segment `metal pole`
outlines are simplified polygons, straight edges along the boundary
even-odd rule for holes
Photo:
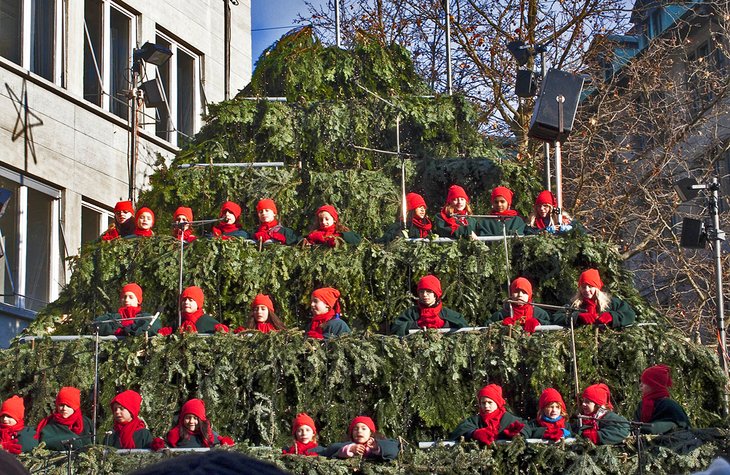
[[[572,315],[572,308],[566,306],[565,310],[566,314],[570,321],[571,342],[571,346],[573,361],[574,380],[575,388],[575,400],[580,408],[580,392],[578,372],[577,359],[577,355],[575,342],[574,323]]]
[[[450,48],[451,40],[451,33],[450,10],[450,0],[444,0],[445,13],[446,17],[446,52],[447,74],[447,93],[450,97],[452,94],[452,73],[451,46]]]
[[[95,334],[95,356],[94,373],[93,416],[92,426],[93,430],[92,434],[93,436],[93,440],[96,441],[97,425],[98,397],[98,392],[99,368],[99,329],[96,325]]]
[[[181,309],[180,297],[183,290],[183,269],[184,233],[184,228],[181,228],[180,245],[180,257],[179,280],[178,303],[178,329],[181,325],[182,318]]]
[[[130,160],[129,193],[129,200],[135,203],[136,183],[136,168],[137,146],[137,130],[138,126],[137,117],[137,94],[138,70],[141,66],[139,63],[133,66],[132,94],[131,119],[131,127]]]
[[[552,191],[552,186],[551,181],[552,177],[550,163],[550,143],[545,140],[544,145],[545,162],[544,173],[544,186],[547,191]],[[544,79],[546,75],[545,52],[541,49],[540,55],[541,67],[541,78]]]
[[[402,194],[401,199],[402,226],[404,230],[407,229],[407,217],[406,188],[405,165],[405,157],[401,156],[400,151],[401,151],[400,142],[400,114],[397,114],[396,119],[396,129],[397,149],[397,153],[401,161],[401,190]]]
[[[728,374],[728,365],[725,324],[724,319],[724,306],[721,245],[725,238],[724,232],[720,230],[719,211],[719,183],[717,178],[713,178],[710,187],[711,191],[710,206],[710,211],[712,215],[713,225],[713,234],[715,257],[715,273],[717,301],[716,312],[721,362],[724,373],[727,378]],[[728,414],[728,395],[726,389],[725,394],[725,414]]]
[[[334,0],[335,12],[335,17],[336,39],[336,46],[341,49],[341,35],[340,28],[341,30],[340,21],[340,6],[339,4],[340,0]]]
[[[556,188],[556,192],[555,192],[558,209],[562,211],[562,164],[561,145],[559,139],[555,143],[555,168]],[[559,134],[562,134],[564,130],[564,114],[563,105],[565,101],[565,96],[559,95],[555,98],[558,103],[559,121]]]
[[[230,97],[230,76],[231,66],[230,62],[231,44],[231,8],[228,0],[224,0],[224,76],[224,100],[228,100]]]

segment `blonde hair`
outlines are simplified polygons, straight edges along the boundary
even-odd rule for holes
[[[451,203],[446,203],[443,208],[446,213],[447,216],[450,217],[455,214],[464,214],[469,215],[473,214],[471,207],[469,202],[467,202],[465,208],[463,212],[457,212],[454,207]]]
[[[597,302],[597,307],[599,312],[604,312],[609,310],[611,302],[611,296],[609,293],[605,292],[600,289],[596,289],[595,299]],[[577,309],[581,308],[583,298],[580,293],[580,291],[577,291],[573,298],[571,305],[572,308]]]
[[[536,227],[535,222],[537,218],[537,206],[533,206],[533,212],[529,216],[528,221],[528,225],[532,227]],[[566,212],[562,211],[561,214],[561,224],[569,224],[572,222],[572,218]],[[548,213],[549,221],[549,226],[556,226],[557,224],[554,219],[553,206],[548,204],[550,207],[550,212]]]

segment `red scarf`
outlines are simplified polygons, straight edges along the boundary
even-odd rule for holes
[[[538,229],[543,230],[550,226],[552,222],[552,219],[548,216],[544,218],[536,217],[535,220],[535,225]]]
[[[241,229],[239,225],[235,223],[231,224],[226,223],[222,223],[212,227],[212,231],[215,236],[219,236],[226,235]]]
[[[307,334],[308,337],[318,339],[324,339],[323,330],[324,325],[336,315],[334,309],[330,309],[329,311],[325,313],[320,315],[316,315],[312,317],[312,323],[310,328]]]
[[[458,218],[451,215],[447,215],[446,208],[442,208],[440,214],[445,223],[449,225],[451,229],[452,234],[461,226],[467,226],[468,224],[467,218],[463,217]],[[466,213],[465,209],[462,213]]]
[[[21,421],[16,421],[16,425],[10,425],[0,424],[0,445],[4,445],[6,442],[10,442],[16,438],[18,433],[24,428],[24,420],[19,420]]]
[[[326,227],[320,227],[319,229],[312,232],[307,236],[307,240],[314,244],[326,244],[334,247],[334,242],[332,238],[337,237],[342,237],[342,233],[337,232],[336,228],[336,224]]]
[[[121,448],[126,449],[133,449],[137,448],[134,441],[133,436],[136,431],[140,429],[144,429],[146,426],[143,421],[136,417],[127,423],[120,423],[114,422],[113,427],[114,432],[118,435],[120,442]]]
[[[43,429],[49,422],[53,421],[68,428],[72,432],[78,435],[82,432],[84,428],[83,418],[80,411],[75,411],[72,415],[67,418],[63,418],[60,414],[55,412],[40,421],[36,429],[36,433],[34,437],[40,441],[40,436]]]
[[[506,413],[506,409],[502,406],[497,409],[491,413],[484,413],[480,412],[481,421],[485,424],[485,428],[489,431],[492,440],[496,440],[498,435],[500,431],[499,427],[502,416]]]
[[[519,306],[513,304],[509,304],[511,307],[511,313],[514,318],[516,323],[521,323],[522,325],[527,318],[532,318],[534,313],[533,306],[527,303]],[[506,307],[506,310],[509,314],[510,308]]]
[[[417,321],[418,328],[444,328],[445,322],[440,316],[442,308],[442,303],[440,298],[435,305],[430,307],[423,307],[420,302],[418,304],[420,317]]]
[[[142,237],[149,237],[153,236],[154,233],[153,233],[152,229],[148,229],[144,230],[140,228],[136,228],[134,232],[134,235]]]
[[[561,429],[565,428],[565,417],[561,416],[557,421],[553,421],[545,420],[545,416],[541,415],[538,419],[538,424],[543,427],[548,428],[553,427],[557,429]]]
[[[308,443],[304,444],[296,440],[295,440],[293,445],[287,449],[283,449],[282,452],[284,454],[295,454],[309,456],[318,456],[318,454],[310,451],[318,446],[317,442],[313,440]]]
[[[115,227],[107,230],[100,238],[104,241],[110,241],[116,239],[120,237],[119,231]]]
[[[652,417],[656,401],[665,398],[669,398],[670,395],[667,387],[652,387],[651,390],[647,394],[642,396],[641,418],[641,422],[647,423],[651,422]]]
[[[256,328],[255,329],[263,333],[275,332],[278,331],[274,326],[274,325],[267,321],[262,323],[257,322],[256,324]]]
[[[174,238],[179,241],[182,234],[182,240],[187,243],[190,243],[198,238],[192,234],[192,229],[187,229],[183,230],[179,228],[175,228],[173,234]]]
[[[141,306],[131,307],[126,306],[118,309],[118,312],[121,317],[121,325],[126,327],[134,324],[135,323],[134,319],[142,310]]]
[[[585,313],[594,314],[592,315],[597,315],[597,302],[592,299],[583,299],[582,304],[583,308],[585,309]]]
[[[182,425],[182,421],[183,417],[181,415],[179,423],[169,431],[167,435],[167,442],[173,447],[177,447],[178,443],[183,439],[187,440],[195,436],[202,435],[200,427],[206,421],[200,420],[195,432],[190,432],[187,428]],[[209,447],[213,446],[215,442],[211,426],[210,424],[206,423],[207,428],[206,435],[202,437],[202,445],[205,447]]]
[[[412,225],[419,230],[419,238],[427,238],[433,226],[431,221],[427,216],[422,219],[414,216],[412,219]]]
[[[272,220],[271,222],[265,223],[261,223],[259,227],[254,235],[256,241],[276,240],[272,235],[279,229],[272,229],[278,227],[278,220]]]
[[[200,317],[204,314],[203,309],[199,309],[194,312],[185,314],[184,312],[182,315],[183,320],[179,329],[180,333],[189,332],[197,332],[196,322],[198,321]]]
[[[506,216],[511,217],[518,216],[517,210],[509,209],[501,212],[493,211],[492,210],[492,214],[498,216]]]

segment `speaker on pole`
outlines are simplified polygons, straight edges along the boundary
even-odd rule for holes
[[[563,142],[571,132],[584,81],[582,77],[574,74],[550,68],[543,81],[541,90],[533,112],[528,133],[529,137],[551,142]]]
[[[682,248],[701,249],[705,248],[707,240],[707,235],[704,228],[704,224],[702,221],[690,218],[683,218],[681,237],[680,244]]]

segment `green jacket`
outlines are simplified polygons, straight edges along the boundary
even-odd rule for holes
[[[602,418],[598,420],[598,444],[603,445],[612,445],[621,443],[630,433],[630,426],[628,420],[612,411],[608,411]],[[580,435],[588,426],[584,425],[580,425],[580,420],[573,426],[573,432]]]
[[[342,238],[347,244],[356,245],[360,243],[362,239],[360,235],[353,231],[346,231],[342,233]]]
[[[39,441],[34,438],[35,433],[35,429],[30,427],[25,427],[13,435],[13,436],[21,447],[21,452],[26,453],[31,451],[38,445]]]
[[[93,445],[92,436],[92,423],[86,416],[82,416],[84,428],[80,434],[73,433],[67,426],[59,424],[52,420],[43,428],[39,436],[38,442],[45,442],[47,450],[62,451],[68,449],[62,442],[73,438],[73,447],[78,448],[90,445]]]
[[[325,339],[329,339],[335,337],[351,333],[351,330],[345,321],[340,318],[332,318],[323,325],[323,335]]]
[[[417,227],[413,226],[412,222],[408,224],[407,228],[404,230],[402,226],[402,222],[399,221],[389,226],[381,237],[374,242],[386,244],[398,238],[407,238],[412,239],[421,238],[420,231]],[[433,227],[431,232],[428,233],[430,237],[433,233]]]
[[[368,460],[381,461],[390,461],[396,459],[400,451],[400,445],[399,441],[392,439],[377,439],[377,442],[380,448],[380,454],[375,456],[368,457]],[[335,443],[328,446],[319,452],[320,455],[331,458],[339,458],[338,453],[341,448],[351,443],[352,442],[341,442],[339,443]]]
[[[446,223],[440,212],[436,216],[433,221],[434,222],[433,231],[441,237],[456,239],[463,238],[469,238],[476,228],[476,218],[466,217],[467,225],[459,226],[452,234],[451,226]]]
[[[616,297],[611,297],[611,303],[606,311],[611,314],[612,318],[611,328],[618,329],[634,323],[636,318],[636,314],[632,307],[622,300]],[[553,314],[553,324],[569,327],[571,323],[566,316],[566,312],[561,310]],[[571,315],[576,325],[581,325],[578,315],[583,311],[580,308],[572,311]]]
[[[270,232],[275,232],[281,234],[285,237],[285,242],[281,243],[285,245],[296,245],[302,238],[292,229],[280,225],[276,225],[278,226],[273,227]],[[255,240],[254,235],[257,232],[258,228],[257,228],[249,232],[250,238]],[[281,242],[277,240],[273,242],[279,243]]]
[[[503,221],[499,219],[489,218],[478,218],[476,225],[476,234],[479,236],[503,236]],[[526,225],[523,219],[519,216],[515,216],[508,219],[504,220],[505,231],[507,236],[511,236],[515,234],[520,235],[524,235]]]
[[[399,315],[394,322],[391,328],[391,333],[400,336],[406,336],[411,329],[415,330],[419,329],[417,322],[420,317],[419,306],[413,306]],[[444,328],[464,328],[468,325],[463,316],[455,311],[442,306],[442,309],[439,315],[445,322]]]
[[[133,439],[136,449],[149,449],[152,444],[153,438],[148,428],[137,429],[133,434]],[[122,448],[119,435],[115,430],[112,433],[105,436],[104,441],[104,445],[111,446],[120,449]]]
[[[461,422],[453,432],[449,435],[449,440],[457,441],[462,437],[466,440],[472,440],[472,435],[475,430],[486,427],[480,415],[476,414]],[[520,418],[514,415],[509,412],[505,412],[500,420],[499,429],[497,440],[501,440],[510,439],[503,432],[509,425],[516,421],[523,422]],[[521,434],[525,435],[525,430],[524,427]]]
[[[539,321],[541,325],[547,325],[551,324],[551,318],[549,314],[543,309],[538,307],[533,307],[533,317]],[[506,318],[510,316],[509,310],[503,308],[503,309],[496,312],[490,317],[485,321],[484,326],[494,323],[500,323]]]
[[[651,427],[642,427],[640,432],[658,435],[681,429],[689,429],[690,427],[688,416],[681,406],[673,400],[668,398],[656,400],[651,419]],[[641,416],[642,402],[640,402],[634,416],[634,420],[641,421]]]
[[[114,335],[117,329],[122,328],[122,336],[138,336],[146,334],[153,337],[161,327],[160,318],[156,319],[152,325],[150,325],[151,319],[143,319],[135,321],[132,325],[126,326],[121,326],[121,317],[119,313],[113,313],[109,312],[98,317],[94,320],[95,323],[100,322],[107,321],[107,323],[98,323],[99,334],[102,336]],[[151,313],[141,312],[136,316],[141,317],[151,317]]]
[[[195,323],[197,330],[198,334],[214,334],[216,331],[214,326],[220,323],[214,318],[210,315],[206,313],[201,316]]]

